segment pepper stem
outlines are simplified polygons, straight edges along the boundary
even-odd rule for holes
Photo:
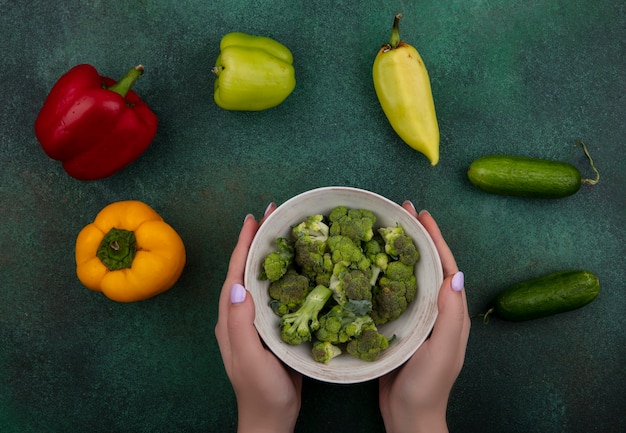
[[[134,232],[122,229],[112,228],[104,237],[98,247],[96,255],[109,270],[113,271],[131,267],[136,253],[136,240]]]
[[[138,65],[130,70],[126,75],[115,84],[107,89],[115,92],[119,94],[123,97],[126,97],[126,95],[130,89],[137,80],[144,72],[144,68],[142,65]]]
[[[402,13],[398,13],[394,18],[394,21],[391,34],[390,41],[389,43],[392,49],[398,48],[397,47],[401,41],[399,31],[399,22],[402,17]]]

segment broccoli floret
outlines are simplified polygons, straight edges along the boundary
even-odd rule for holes
[[[385,252],[395,258],[407,265],[414,265],[418,261],[420,256],[416,246],[410,236],[406,235],[403,229],[400,225],[393,227],[385,227],[378,230],[385,242]]]
[[[328,342],[317,341],[313,344],[312,351],[313,359],[318,362],[324,363],[328,363],[332,359],[340,355],[342,352],[340,348]]]
[[[382,238],[379,234],[375,234],[374,238],[364,243],[363,248],[364,253],[371,263],[371,274],[370,283],[373,287],[377,282],[380,273],[385,271],[390,260],[390,258],[385,251],[384,242]]]
[[[314,241],[320,241],[324,242],[328,239],[329,233],[329,227],[325,224],[323,215],[319,214],[315,215],[309,216],[303,221],[292,228],[292,233],[295,238],[307,237]]]
[[[409,281],[412,285],[415,280],[415,268],[411,265],[407,265],[400,261],[394,261],[389,263],[385,271],[384,276],[391,280],[400,281]]]
[[[314,215],[308,217],[299,224],[292,228],[292,234],[295,239],[294,245],[295,253],[295,263],[299,266],[301,270],[310,280],[322,285],[328,285],[330,276],[332,269],[331,257],[327,253],[327,242],[329,230],[328,226],[324,223],[322,215]]]
[[[334,266],[332,276],[331,274],[329,287],[333,292],[333,297],[338,304],[343,304],[347,301],[352,300],[359,300],[372,301],[372,286],[370,283],[370,270],[352,269],[346,267],[343,263],[339,263]]]
[[[344,206],[338,206],[331,211],[329,215],[330,227],[330,236],[341,235],[349,237],[352,241],[356,243],[372,240],[374,234],[373,227],[376,221],[376,217],[373,212],[368,210],[356,209],[349,209]]]
[[[336,344],[345,343],[359,335],[365,327],[372,326],[374,322],[368,314],[371,309],[371,302],[367,301],[350,301],[343,305],[336,305],[327,313],[320,318],[320,326],[315,335],[318,340]]]
[[[335,235],[328,238],[328,246],[331,254],[331,258],[334,264],[340,263],[348,267],[355,269],[368,270],[371,264],[361,249],[360,245],[356,244],[348,237],[340,235]]]
[[[309,280],[306,276],[298,274],[294,269],[289,269],[285,275],[278,280],[270,283],[268,291],[271,299],[270,306],[277,315],[281,316],[289,312],[297,310],[304,301],[310,290]]]
[[[315,275],[315,285],[322,285],[328,287],[330,284],[330,280],[334,267],[330,253],[325,253],[322,258],[322,264],[320,268],[316,269],[317,273]]]
[[[280,237],[276,241],[277,247],[277,251],[274,251],[267,255],[263,263],[263,269],[260,276],[260,280],[265,280],[276,281],[282,277],[287,271],[294,259],[294,248],[289,239]]]
[[[382,352],[389,347],[390,340],[378,331],[375,326],[366,327],[357,338],[351,340],[346,347],[347,352],[353,356],[362,360],[371,362],[377,360]]]
[[[312,333],[319,329],[320,325],[318,315],[332,295],[332,291],[324,286],[318,285],[309,293],[302,304],[297,311],[283,315],[281,319],[281,338],[287,343],[293,345],[297,345],[311,340]]]
[[[328,285],[329,283],[330,274],[332,273],[333,265],[330,254],[326,252],[326,242],[313,240],[307,236],[303,236],[295,240],[295,263],[299,266],[302,273],[317,284]]]
[[[417,282],[412,267],[397,261],[389,264],[386,273],[380,277],[378,285],[374,288],[373,293],[372,311],[371,315],[374,321],[378,325],[383,324],[396,319],[406,310],[410,302],[415,298],[417,291]]]

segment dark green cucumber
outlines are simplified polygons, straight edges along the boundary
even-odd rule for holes
[[[568,270],[554,273],[518,283],[502,291],[493,301],[493,305],[485,315],[485,319],[492,313],[503,319],[513,321],[522,321],[540,318],[577,309],[593,301],[599,295],[599,280],[593,273],[583,270]]]
[[[582,179],[580,171],[572,165],[564,162],[518,156],[496,155],[487,155],[476,160],[469,166],[468,177],[472,184],[487,192],[496,194],[536,198],[562,198],[575,194],[580,188],[582,183],[594,184],[599,181],[599,175],[583,142],[579,141],[576,145],[581,145],[596,175],[596,179]]]
[[[581,173],[577,168],[570,164],[563,162],[516,156],[496,155],[488,155],[475,160],[470,166],[468,172],[469,180],[477,187],[487,192],[496,194],[538,198],[560,198],[569,196],[577,192],[581,186]]]

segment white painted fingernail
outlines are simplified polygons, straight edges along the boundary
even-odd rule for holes
[[[246,215],[244,219],[243,224],[245,224],[246,223],[248,219],[253,218],[254,218],[253,214],[250,213]]]
[[[464,273],[460,271],[458,271],[453,277],[451,282],[451,286],[453,290],[457,292],[461,292],[463,290],[464,284]]]
[[[244,302],[246,298],[246,289],[240,284],[234,284],[231,289],[230,292],[231,303],[236,304]]]
[[[417,213],[416,209],[412,201],[410,200],[405,200],[405,204],[408,204],[412,209],[414,211]]]

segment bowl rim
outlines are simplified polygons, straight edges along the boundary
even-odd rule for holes
[[[261,308],[269,309],[265,302],[259,302],[251,290],[255,305],[255,317],[254,324],[260,337],[264,343],[281,361],[294,370],[309,377],[323,382],[344,384],[364,382],[375,379],[395,369],[408,360],[429,336],[437,316],[437,300],[439,289],[443,280],[443,270],[438,252],[432,238],[420,222],[404,208],[395,202],[377,193],[359,188],[340,186],[328,186],[308,190],[292,197],[281,204],[268,216],[260,227],[252,242],[249,251],[252,252],[261,247],[259,243],[267,241],[264,228],[271,227],[274,219],[282,218],[282,213],[289,209],[293,203],[297,203],[306,198],[330,192],[338,192],[342,194],[359,194],[379,201],[392,208],[422,234],[429,250],[427,256],[432,262],[436,290],[427,292],[428,298],[428,305],[423,306],[425,313],[423,332],[419,333],[410,329],[401,351],[396,351],[393,357],[384,358],[385,353],[379,360],[372,362],[359,361],[363,364],[362,368],[353,368],[344,370],[338,375],[332,361],[327,364],[317,363],[311,359],[311,363],[301,363],[302,359],[295,356],[291,346],[269,335],[269,327],[261,325],[259,317],[267,315],[267,311],[261,311]],[[258,275],[253,275],[252,270],[254,266],[252,254],[248,254],[244,274],[244,286],[249,289],[256,281],[258,287]],[[384,333],[384,328],[388,325],[383,325],[378,328]],[[421,261],[425,255],[421,249],[422,256]],[[390,352],[392,347],[385,352]]]

